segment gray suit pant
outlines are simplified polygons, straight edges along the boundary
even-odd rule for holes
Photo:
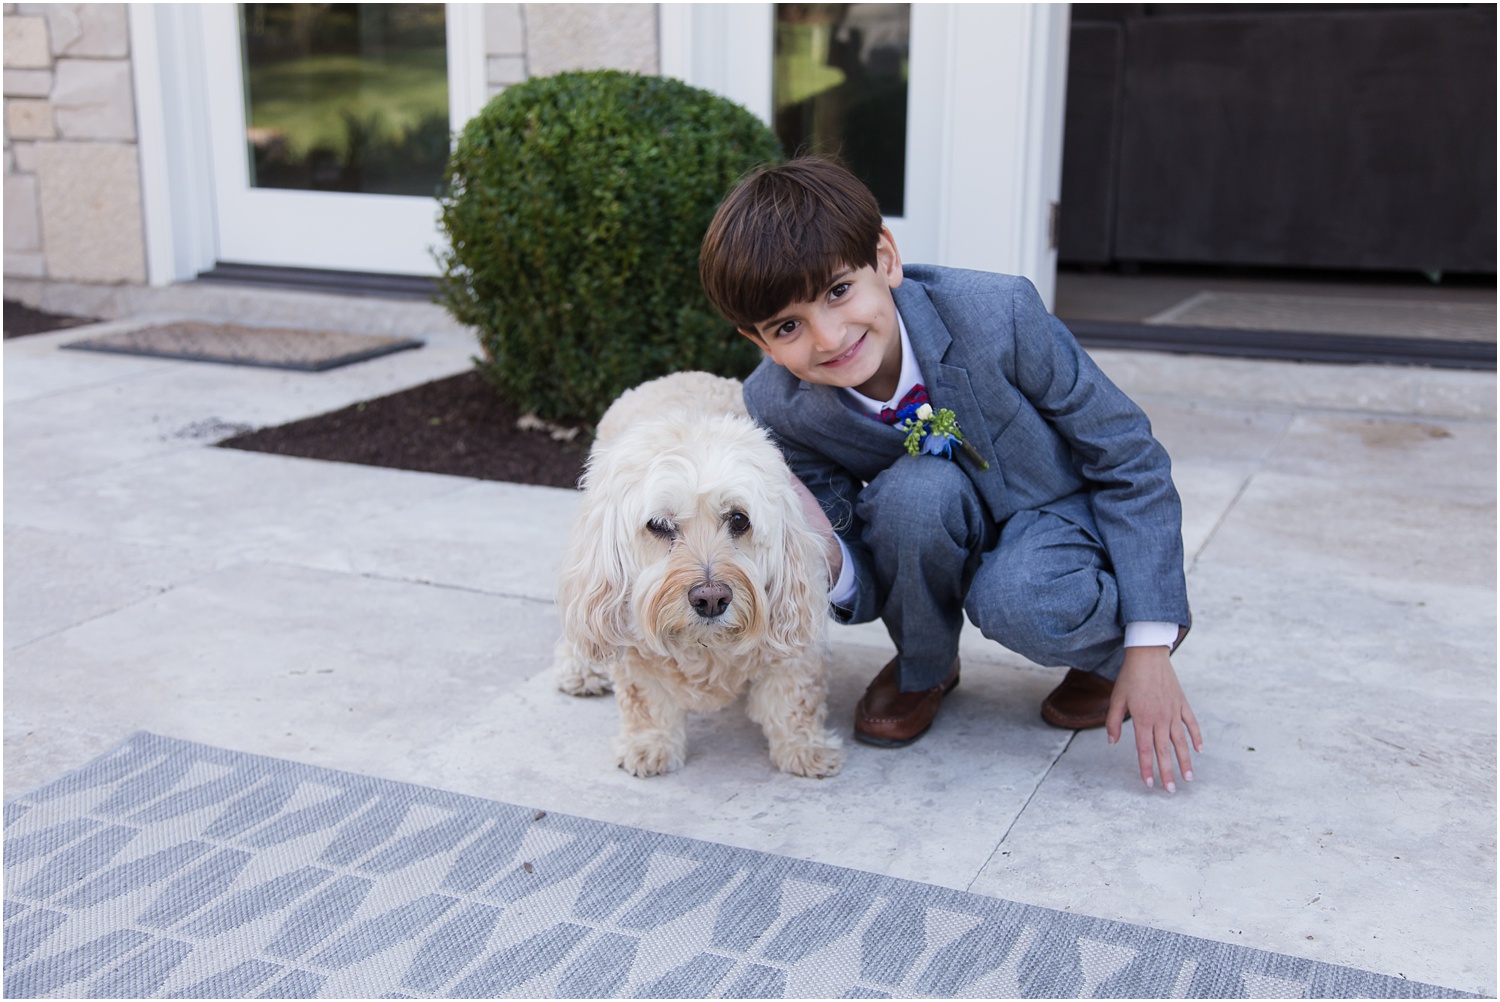
[[[1032,510],[1021,511],[997,526],[964,471],[951,459],[927,455],[901,458],[864,487],[856,511],[864,523],[863,539],[872,552],[882,618],[897,649],[902,690],[919,692],[942,683],[954,662],[965,612],[986,637],[1041,665],[1075,667],[1113,680],[1124,662],[1123,627],[1119,620],[1117,585],[1086,494],[1077,494]]]

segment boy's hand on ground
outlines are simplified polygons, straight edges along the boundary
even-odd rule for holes
[[[1167,647],[1127,647],[1125,660],[1115,684],[1106,721],[1109,744],[1119,740],[1124,719],[1127,713],[1131,716],[1142,779],[1149,786],[1153,786],[1154,764],[1159,764],[1161,785],[1170,792],[1176,792],[1172,762],[1175,757],[1185,780],[1192,780],[1191,750],[1202,751],[1202,740],[1199,726],[1172,667]]]

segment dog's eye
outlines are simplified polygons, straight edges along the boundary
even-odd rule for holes
[[[671,522],[664,518],[655,518],[648,521],[646,528],[654,535],[665,540],[670,540],[674,538],[675,534],[675,529]]]
[[[737,537],[742,536],[750,530],[751,524],[749,517],[743,511],[732,511],[725,518],[725,522],[732,536]]]

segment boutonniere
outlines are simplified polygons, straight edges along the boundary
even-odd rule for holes
[[[907,432],[905,446],[908,453],[913,456],[923,454],[942,455],[952,458],[955,445],[982,470],[988,469],[989,465],[973,446],[964,440],[953,411],[945,408],[934,411],[930,404],[925,403],[918,407],[914,415],[908,418],[897,427]]]

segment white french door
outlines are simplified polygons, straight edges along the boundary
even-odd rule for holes
[[[1051,224],[1059,195],[1069,13],[1066,4],[966,4],[911,3],[904,72],[906,83],[904,190],[899,214],[885,217],[905,260],[1026,275],[1050,305],[1057,267]],[[773,105],[778,44],[810,44],[786,25],[791,8],[845,8],[830,14],[837,22],[814,45],[830,68],[842,63],[843,51],[828,56],[829,45],[847,47],[863,38],[867,47],[883,30],[869,19],[884,15],[872,5],[692,4],[660,6],[662,72],[729,97],[769,123],[781,124],[784,109]],[[802,80],[803,90],[815,90],[818,82]]]
[[[246,64],[252,50],[245,37],[246,17],[260,7],[293,8],[292,16],[307,21],[321,5],[266,5],[198,4],[202,80],[215,219],[215,255],[217,262],[418,275],[436,274],[435,251],[444,245],[434,195],[389,192],[402,186],[391,180],[387,160],[403,155],[400,147],[384,156],[382,179],[340,180],[325,148],[322,165],[304,169],[300,179],[287,166],[288,129],[252,128],[249,90],[255,80]],[[455,131],[479,110],[485,98],[482,4],[444,4],[445,15],[447,98],[447,112],[436,131]],[[326,96],[319,81],[298,109],[295,89],[263,102],[281,113],[283,120],[302,124],[312,118],[306,106]],[[347,119],[345,145],[373,146],[372,131],[348,110],[337,111]],[[306,49],[321,28],[304,22],[294,27]],[[288,59],[289,72],[306,72],[306,68]],[[432,176],[434,154],[427,152],[427,177]],[[317,190],[338,183],[356,190]],[[431,62],[444,65],[441,50]],[[370,45],[387,45],[383,37]],[[345,166],[343,174],[360,173]]]

